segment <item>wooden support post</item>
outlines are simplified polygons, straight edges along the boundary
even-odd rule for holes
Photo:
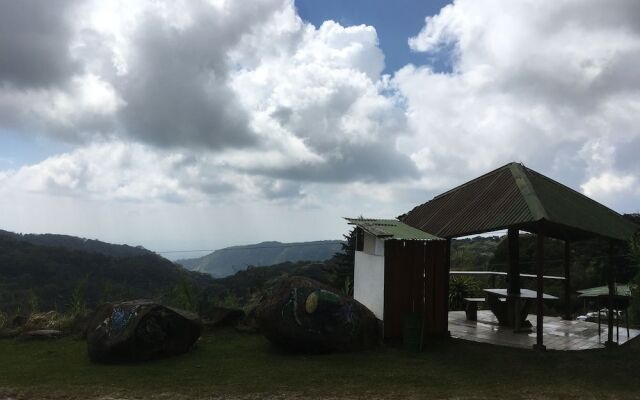
[[[508,277],[508,294],[520,294],[520,279],[519,256],[519,230],[514,228],[508,228],[508,269],[507,273]]]
[[[614,242],[610,240],[609,249],[609,261],[607,267],[608,295],[608,333],[606,345],[609,346],[615,346],[616,344],[613,338],[613,326],[614,322],[613,317],[613,313],[615,290],[615,275],[614,252]]]
[[[445,297],[447,300],[447,311],[444,317],[446,319],[445,324],[447,331],[447,336],[450,336],[450,332],[448,329],[448,318],[449,306],[448,302],[449,296],[449,281],[451,266],[451,246],[452,242],[451,238],[446,238],[445,261],[445,277],[444,281],[446,285],[445,292]]]
[[[537,315],[536,332],[536,345],[533,347],[538,350],[545,350],[543,338],[543,321],[544,317],[543,298],[544,283],[543,279],[544,271],[544,236],[541,232],[537,232],[537,257],[536,261],[537,265],[537,288],[536,311]]]
[[[596,297],[596,304],[598,316],[598,342],[600,342],[601,334],[601,322],[600,303],[600,298],[598,297]]]
[[[564,282],[564,291],[565,309],[563,319],[568,320],[572,319],[571,289],[570,264],[570,242],[567,240],[565,240],[564,245],[564,275],[565,279]]]
[[[507,288],[507,305],[508,319],[515,332],[520,332],[520,316],[519,303],[518,299],[520,294],[520,284],[519,253],[519,230],[514,228],[508,228],[508,251]]]

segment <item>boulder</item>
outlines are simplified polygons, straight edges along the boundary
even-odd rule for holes
[[[379,343],[379,322],[371,311],[354,299],[343,296],[330,287],[319,282],[306,278],[294,276],[281,281],[274,286],[256,309],[256,316],[262,332],[271,342],[284,349],[303,352],[355,351],[370,348]]]
[[[50,311],[46,312],[41,312],[33,313],[28,317],[26,321],[23,325],[23,329],[32,331],[45,330],[61,330],[65,327],[65,323],[68,319],[64,316],[59,313],[55,311]]]
[[[98,308],[88,324],[87,331],[88,352],[91,360],[95,362],[113,363],[126,362],[136,362],[181,354],[189,351],[199,337],[202,331],[202,323],[196,314],[162,305],[149,300],[135,300],[131,301],[103,305]]]

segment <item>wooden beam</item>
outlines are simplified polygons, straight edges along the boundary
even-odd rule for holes
[[[544,309],[543,298],[544,282],[543,278],[544,268],[544,235],[539,231],[536,236],[537,238],[537,257],[536,261],[537,267],[537,287],[536,310],[537,319],[536,328],[536,344],[533,348],[540,350],[545,350],[543,335],[543,329]]]
[[[615,275],[614,252],[614,242],[611,240],[609,243],[609,261],[607,265],[607,270],[608,292],[609,290],[608,299],[608,333],[606,345],[611,346],[617,345],[616,344],[613,339],[613,310],[614,306],[615,286]]]
[[[449,279],[451,264],[451,251],[452,239],[447,237],[446,241],[445,258],[444,263],[445,261],[445,274],[442,280],[446,286],[445,289],[445,293],[446,305],[447,309],[445,313],[446,322],[445,323],[447,331],[447,336],[450,336],[450,332],[448,329],[448,319],[449,305],[448,301],[449,297]]]
[[[571,246],[569,241],[565,239],[564,246],[564,274],[565,278],[564,283],[564,290],[565,310],[564,314],[563,319],[568,320],[572,319],[571,287],[570,270],[570,265],[571,261],[570,256]]]
[[[520,279],[519,256],[519,230],[514,228],[508,228],[508,274],[507,278],[508,282],[508,294],[520,294]]]

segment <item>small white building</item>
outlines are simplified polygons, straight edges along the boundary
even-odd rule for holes
[[[405,319],[408,314],[420,314],[425,331],[430,334],[446,333],[448,308],[448,271],[446,265],[446,240],[409,226],[397,220],[353,218],[346,218],[351,224],[356,226],[356,247],[354,265],[354,298],[371,310],[383,323],[384,338],[392,338],[401,337]]]

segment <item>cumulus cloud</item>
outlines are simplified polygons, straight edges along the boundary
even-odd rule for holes
[[[58,12],[55,25],[65,28],[56,40],[58,51],[64,52],[78,69],[66,68],[55,86],[13,87],[0,90],[0,125],[15,131],[53,135],[89,146],[94,141],[125,141],[143,144],[159,152],[190,151],[223,166],[225,173],[272,179],[263,186],[265,195],[304,193],[297,189],[299,182],[385,181],[415,177],[417,171],[411,159],[396,150],[396,137],[408,134],[402,109],[397,106],[397,99],[383,92],[389,88],[388,78],[380,76],[385,62],[375,29],[366,25],[345,27],[330,20],[318,28],[301,20],[292,2],[287,0],[262,0],[250,3],[227,1],[212,2],[201,0],[180,2],[89,2]]]
[[[459,181],[512,160],[521,161],[577,188],[582,184],[585,191],[595,193],[596,189],[613,188],[632,183],[628,178],[613,179],[609,178],[636,176],[640,173],[637,155],[640,151],[640,127],[635,116],[640,115],[640,71],[636,66],[640,60],[640,8],[636,1],[600,2],[596,1],[514,2],[457,0],[434,16],[426,17],[424,28],[407,42],[413,50],[433,54],[447,50],[453,67],[451,73],[436,73],[428,66],[408,66],[395,73],[394,82],[406,98],[409,123],[416,136],[402,140],[401,149],[410,154],[421,170],[427,185],[430,176],[446,174],[450,179]],[[631,200],[619,199],[611,205],[630,207]]]
[[[412,161],[404,154],[398,152],[395,143],[397,138],[407,134],[404,115],[395,98],[383,94],[389,84],[380,74],[384,66],[384,57],[377,44],[377,35],[374,28],[367,26],[344,27],[332,21],[326,22],[318,28],[303,23],[291,8],[286,14],[276,16],[274,24],[265,26],[265,30],[245,39],[234,55],[236,60],[249,59],[261,49],[266,49],[265,60],[234,71],[231,85],[240,96],[243,104],[253,117],[252,126],[272,148],[278,148],[293,162],[269,165],[261,164],[243,166],[247,172],[300,181],[341,181],[364,180],[384,181],[415,177],[417,171]],[[272,42],[281,43],[278,47],[272,46]],[[273,32],[273,26],[281,27]],[[296,146],[305,148],[301,152]]]
[[[11,2],[0,3],[0,19],[12,13],[23,22],[12,29],[1,23],[0,51],[17,55],[15,59],[0,58],[0,128],[23,134],[42,134],[74,143],[72,150],[29,166],[0,172],[0,191],[75,199],[113,204],[227,205],[239,213],[239,204],[296,207],[324,211],[333,216],[364,214],[381,216],[398,215],[443,190],[510,161],[520,161],[622,211],[637,211],[640,138],[637,116],[640,112],[640,10],[636,1],[563,1],[545,2],[481,0],[459,0],[426,19],[424,27],[407,42],[412,50],[450,59],[451,71],[437,72],[429,65],[408,65],[390,76],[382,75],[384,60],[375,26],[345,26],[329,20],[317,27],[300,20],[292,0],[215,1],[168,1],[52,3],[37,6],[33,19]],[[32,69],[17,70],[17,64],[29,64]],[[32,22],[44,18],[37,30]],[[50,63],[50,72],[39,67]]]
[[[632,192],[637,192],[637,181],[636,177],[631,175],[621,176],[617,176],[608,172],[604,172],[601,174],[591,178],[581,186],[585,194],[597,198],[606,198],[610,195],[631,194],[635,194]]]
[[[6,171],[0,178],[3,193],[24,192],[44,195],[48,194],[105,201],[160,202],[196,203],[201,202],[219,201],[224,197],[229,197],[228,202],[238,193],[246,197],[259,197],[264,182],[235,174],[217,163],[206,155],[196,156],[189,152],[159,150],[150,146],[119,141],[93,143],[64,154],[53,156],[37,164]],[[289,189],[282,184],[272,183],[269,192],[272,196],[282,196]]]

